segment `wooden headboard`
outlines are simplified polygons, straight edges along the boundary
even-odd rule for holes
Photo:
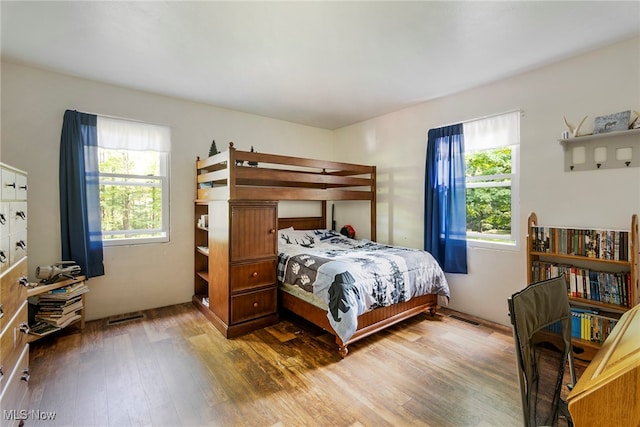
[[[290,227],[299,230],[326,229],[326,218],[322,216],[318,217],[300,217],[278,218],[278,229],[282,229]]]

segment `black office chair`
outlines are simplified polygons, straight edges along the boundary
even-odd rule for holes
[[[565,278],[561,276],[555,278],[535,283],[512,295],[508,300],[509,312],[513,329],[525,427],[540,426],[557,426],[561,420],[569,426],[573,426],[566,402],[561,397],[565,370],[568,366],[571,379],[570,387],[576,380],[571,341],[571,313],[568,300]]]

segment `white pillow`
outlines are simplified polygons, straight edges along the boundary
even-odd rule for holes
[[[318,242],[319,239],[315,236],[313,230],[292,230],[285,229],[283,230],[279,230],[278,234],[280,243],[285,244],[289,244],[306,245],[304,246],[312,245]]]

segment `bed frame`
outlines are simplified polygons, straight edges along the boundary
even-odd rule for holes
[[[242,151],[235,149],[232,142],[228,150],[202,160],[198,159],[197,167],[207,171],[197,176],[197,200],[215,200],[320,201],[322,205],[321,217],[278,218],[278,228],[312,229],[327,228],[326,201],[357,200],[370,201],[371,240],[376,241],[376,167],[356,164]],[[281,290],[279,294],[280,307],[292,312],[336,336],[339,353],[343,359],[348,353],[348,345],[394,324],[426,311],[436,315],[438,295],[429,295],[413,298],[409,301],[373,310],[358,317],[358,329],[347,342],[342,342],[329,323],[326,311]]]

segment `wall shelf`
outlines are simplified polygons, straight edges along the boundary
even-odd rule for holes
[[[564,149],[564,164],[566,172],[617,168],[640,167],[640,129],[588,135],[558,140]]]

